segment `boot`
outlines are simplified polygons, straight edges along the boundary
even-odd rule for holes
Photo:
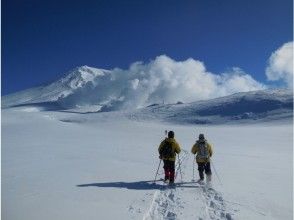
[[[174,172],[172,172],[174,171],[170,172],[170,183],[173,184],[174,182]]]
[[[165,177],[164,180],[165,184],[166,183],[169,181],[169,177]]]
[[[167,170],[165,170],[165,175],[164,182],[167,182],[170,178],[170,172]]]

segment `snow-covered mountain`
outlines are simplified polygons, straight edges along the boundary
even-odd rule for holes
[[[147,120],[158,119],[165,121],[178,123],[199,124],[213,124],[229,122],[258,121],[281,120],[287,120],[291,121],[293,116],[293,94],[291,90],[281,89],[271,89],[273,90],[252,91],[254,92],[237,93],[229,96],[208,100],[199,101],[185,104],[184,103],[170,104],[165,105],[161,104],[154,104],[142,109],[140,109],[130,114],[130,117],[136,119],[143,119]]]
[[[99,69],[86,66],[78,67],[73,70],[66,73],[64,77],[53,83],[35,88],[30,89],[9,95],[3,97],[2,104],[4,108],[11,106],[35,103],[40,103],[52,109],[61,108],[65,109],[74,108],[81,106],[101,106],[103,111],[124,110],[130,110],[144,107],[156,103],[175,103],[179,101],[187,103],[200,100],[205,100],[233,94],[237,92],[244,92],[265,89],[265,86],[257,82],[247,74],[239,70],[234,69],[234,71],[222,74],[214,74],[206,71],[205,67],[201,63],[191,60],[183,62],[175,62],[171,59],[165,56],[160,56],[146,64],[140,62],[132,63],[128,69],[122,69],[116,68],[109,70]]]
[[[244,92],[218,98],[192,102],[169,104],[154,102],[141,108],[137,105],[127,106],[128,99],[124,98],[126,94],[130,100],[136,99],[135,90],[131,91],[139,83],[133,78],[121,81],[121,73],[116,74],[112,71],[94,69],[85,66],[74,70],[58,81],[49,85],[31,89],[3,97],[2,122],[2,215],[3,219],[43,220],[84,219],[119,219],[123,220],[136,219],[152,220],[173,219],[185,220],[196,219],[252,219],[269,220],[292,219],[293,214],[292,201],[292,177],[293,127],[291,122],[293,114],[293,93],[289,90],[281,89]],[[165,130],[173,130],[182,149],[175,164],[176,178],[174,187],[170,187],[158,180],[165,177],[162,165],[158,158],[158,146],[165,137]],[[212,181],[201,184],[194,182],[198,177],[197,165],[190,151],[197,138],[202,132],[215,149],[212,158]],[[273,123],[259,123],[242,125],[241,122],[261,122],[269,120]],[[283,161],[283,167],[275,162],[278,157]],[[142,99],[146,104],[157,99]],[[157,167],[159,172],[154,180]],[[125,86],[122,81],[131,83]],[[223,124],[209,126],[205,124]],[[224,123],[235,123],[229,126]],[[140,97],[145,97],[141,92]]]
[[[101,78],[107,75],[109,75],[110,71],[102,69],[93,68],[86,66],[75,68],[75,69],[65,74],[65,76],[59,80],[48,85],[33,88],[18,92],[2,97],[2,106],[3,108],[20,105],[42,103],[53,103],[57,104],[67,97],[79,90],[79,89],[95,85],[95,81],[97,78]]]
[[[163,98],[149,98],[154,95],[144,94],[149,90],[133,90],[139,82],[134,80],[140,73],[131,77],[118,69],[110,70],[98,69],[86,66],[81,66],[69,72],[61,79],[49,85],[33,88],[2,97],[2,108],[28,106],[32,106],[36,107],[40,110],[64,110],[73,109],[86,112],[106,112],[118,110],[124,110],[129,118],[137,120],[156,120],[180,123],[199,124],[222,123],[230,121],[238,121],[281,120],[287,120],[292,119],[293,113],[293,91],[285,89],[272,89],[256,91],[243,92],[223,97],[186,103],[179,102],[176,104],[147,104],[155,100],[163,100]],[[141,78],[140,82],[145,82]],[[164,94],[162,90],[160,94]]]

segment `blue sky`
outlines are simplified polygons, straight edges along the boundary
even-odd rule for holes
[[[84,65],[108,69],[116,67],[128,68],[131,63],[139,60],[147,62],[159,55],[165,54],[175,60],[185,60],[190,57],[204,62],[207,70],[216,73],[220,73],[231,67],[237,66],[253,76],[258,82],[267,83],[265,72],[267,62],[272,53],[285,43],[291,41],[293,37],[292,10],[292,0],[234,0],[156,1],[142,1],[138,0],[128,1],[112,1],[86,0],[82,1],[66,0],[2,0],[2,95],[28,88],[55,80],[74,67]]]

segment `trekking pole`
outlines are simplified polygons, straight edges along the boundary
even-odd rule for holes
[[[192,182],[195,182],[195,173],[194,175],[195,171],[194,173],[195,167],[195,155],[193,158],[193,175]]]
[[[219,182],[220,182],[221,186],[222,184],[222,183],[217,172],[213,163],[211,159],[211,163],[217,177]]]
[[[179,154],[178,153],[179,166],[181,178],[181,182],[183,182],[182,179],[181,164],[181,160],[180,162]]]
[[[155,184],[156,179],[159,169],[162,159],[161,161],[161,158],[156,172],[155,178],[153,183]]]

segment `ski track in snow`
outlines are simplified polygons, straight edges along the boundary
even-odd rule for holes
[[[225,219],[229,220],[233,219],[231,214],[228,212],[226,212],[226,206],[223,198],[222,195],[211,187],[209,186],[204,186],[202,187],[201,187],[203,191],[203,194],[202,194],[205,200],[206,204],[206,211],[208,215],[209,219]],[[199,220],[201,219],[200,217]]]
[[[177,179],[176,187],[162,186],[162,189],[156,190],[153,196],[150,206],[146,211],[143,216],[143,220],[165,220],[188,219],[194,219],[203,220],[207,219],[220,220],[229,220],[233,219],[231,214],[227,210],[224,200],[221,193],[215,190],[209,185],[200,185],[196,183],[186,182],[180,183],[180,168],[182,171],[182,176],[184,181],[185,177],[185,170],[188,160],[188,151],[184,151],[180,156],[180,160],[177,160],[176,165],[176,173]],[[192,201],[185,201],[184,193],[194,193],[195,195]],[[184,211],[188,208],[196,209],[193,216],[185,216],[186,211]],[[187,189],[192,189],[192,191],[188,191]],[[141,213],[142,209],[138,209]],[[187,186],[186,183],[191,183]],[[145,196],[150,196],[150,192],[149,194]],[[202,207],[195,207],[200,205]]]
[[[220,188],[215,181],[211,187],[207,184],[201,185],[191,181],[192,173],[191,153],[183,150],[176,164],[177,177],[175,189],[164,185],[159,181],[153,186],[151,181],[137,181],[132,173],[125,179],[129,181],[129,176],[137,182],[118,182],[117,178],[126,177],[122,174],[116,177],[120,170],[116,168],[121,164],[125,167],[131,166],[134,175],[142,171],[133,165],[143,165],[149,158],[142,157],[138,159],[136,154],[151,148],[146,143],[146,147],[130,156],[130,164],[127,156],[111,158],[106,157],[114,152],[121,153],[120,141],[114,142],[114,148],[96,148],[97,143],[109,145],[109,136],[117,135],[118,139],[122,139],[126,147],[127,152],[133,150],[139,140],[145,138],[145,133],[153,135],[163,130],[158,124],[139,124],[134,127],[127,123],[123,126],[129,128],[121,133],[121,127],[123,123],[114,121],[110,124],[106,123],[94,130],[91,120],[96,120],[96,115],[88,118],[67,116],[62,113],[46,112],[32,113],[33,109],[27,109],[26,113],[15,110],[4,110],[4,159],[4,206],[6,219],[92,219],[98,216],[99,219],[142,219],[146,220],[155,219],[205,220],[214,219],[226,220],[235,219],[292,219],[293,211],[291,207],[291,179],[286,176],[292,170],[287,166],[283,169],[271,162],[277,157],[276,147],[279,143],[283,150],[277,155],[285,160],[289,166],[292,160],[291,156],[293,139],[291,135],[292,125],[277,125],[270,127],[258,126],[239,126],[235,127],[227,126],[205,128],[220,147],[232,141],[219,155],[224,158],[222,166],[224,180],[237,172],[243,172],[233,181],[227,181],[226,188]],[[67,187],[74,184],[86,183],[91,188],[81,188]],[[177,127],[182,134],[189,131],[191,127]],[[63,212],[46,212],[50,209],[54,210],[62,205]],[[110,162],[113,166],[100,169],[95,168],[103,166],[106,162]],[[135,136],[134,143],[128,144],[130,137],[125,134]],[[255,181],[247,181],[247,175],[253,175]],[[159,176],[165,175],[161,166]],[[183,183],[181,179],[179,165],[181,165]],[[265,185],[263,180],[271,178]],[[149,172],[149,164],[144,169]],[[97,172],[101,174],[102,178],[96,176]],[[116,200],[117,196],[121,196],[122,200]],[[237,161],[236,167],[230,165]],[[280,181],[284,176],[287,181]],[[88,146],[82,149],[83,143]],[[108,212],[111,206],[114,211]],[[53,181],[59,177],[61,181]],[[25,184],[28,180],[32,185]],[[109,169],[115,172],[109,174]],[[92,183],[97,178],[99,182]],[[281,188],[275,185],[281,183]],[[57,173],[55,167],[60,168]],[[254,137],[248,140],[247,136]],[[154,134],[149,131],[154,130]]]
[[[183,208],[181,199],[179,193],[179,189],[175,188],[169,188],[169,186],[163,186],[162,190],[158,190],[154,193],[153,198],[153,200],[149,208],[145,214],[144,215],[143,220],[156,219],[166,219],[171,220],[178,219],[177,216],[181,209]],[[186,161],[188,155],[187,151],[183,151],[183,152],[180,156],[180,160],[177,160],[176,164],[176,168],[175,177],[177,179],[181,178],[181,176],[180,172],[185,170],[183,168],[185,167],[183,162],[187,162]],[[184,173],[181,174],[184,175]]]

